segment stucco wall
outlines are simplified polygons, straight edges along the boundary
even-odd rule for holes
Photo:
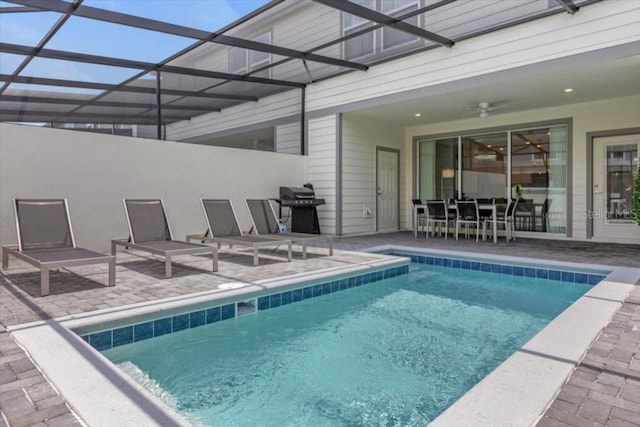
[[[250,222],[244,203],[244,198],[278,197],[279,187],[306,182],[306,158],[302,156],[168,142],[0,123],[0,243],[5,244],[16,244],[16,234],[12,203],[12,198],[67,198],[77,245],[104,252],[109,251],[109,239],[128,236],[122,198],[163,198],[174,237],[182,239],[189,233],[205,232],[206,226],[199,202],[199,198],[231,198],[243,228],[249,230]]]

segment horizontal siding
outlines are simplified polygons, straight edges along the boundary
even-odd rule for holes
[[[218,113],[211,113],[194,117],[190,120],[175,123],[167,126],[167,139],[175,141],[181,141],[231,129],[241,128],[248,125],[270,121],[301,114],[301,90],[293,89],[279,94],[263,98],[256,102],[249,102],[225,109]]]
[[[582,8],[576,15],[559,14],[460,42],[450,49],[441,48],[410,56],[375,66],[368,71],[352,73],[312,85],[307,89],[307,106],[310,111],[417,89],[503,70],[635,41],[640,39],[640,28],[637,17],[640,12],[640,2],[602,2]],[[416,92],[415,97],[422,96]]]
[[[280,153],[299,154],[301,153],[300,146],[301,148],[301,142],[300,123],[293,123],[291,124],[276,126],[276,132],[275,151]]]
[[[404,133],[401,128],[380,123],[374,123],[369,120],[345,114],[342,123],[342,141],[343,149],[342,164],[343,168],[342,179],[342,207],[343,235],[371,233],[376,231],[376,167],[375,160],[376,146],[399,149],[400,153],[399,165],[401,177],[403,173]],[[401,201],[406,191],[403,178],[399,184]],[[401,229],[405,226],[402,220],[404,216],[404,208],[402,202],[400,206]],[[371,209],[373,216],[365,217],[362,212],[367,208]]]
[[[318,207],[318,216],[322,233],[336,234],[336,151],[337,137],[336,133],[337,119],[336,115],[332,115],[308,121],[308,135],[309,149],[307,167],[308,165],[308,181],[313,184],[316,197],[325,199],[327,204]]]

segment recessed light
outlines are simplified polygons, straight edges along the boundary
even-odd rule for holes
[[[538,148],[539,148],[542,146],[539,144],[535,146]]]
[[[500,147],[499,150],[502,151],[504,150],[504,147]]]
[[[487,148],[491,148],[493,146],[491,144],[487,144]]]
[[[421,117],[421,113],[415,113],[415,115],[414,113],[415,117]]]
[[[570,88],[566,88],[565,87],[564,92],[567,93],[573,92],[573,88],[572,88],[568,87]]]
[[[525,144],[529,145],[532,143],[529,141],[525,141]]]

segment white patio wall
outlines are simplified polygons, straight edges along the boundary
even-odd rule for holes
[[[12,198],[67,198],[77,245],[103,252],[109,251],[109,239],[128,236],[122,198],[163,198],[174,237],[183,240],[186,234],[204,232],[206,228],[199,198],[231,198],[243,229],[249,230],[250,222],[243,199],[277,197],[280,186],[298,185],[306,181],[306,157],[294,155],[159,141],[0,123],[0,244],[16,244],[16,234],[12,203]]]
[[[572,190],[573,238],[580,239],[585,239],[587,234],[587,220],[579,213],[586,208],[587,194],[591,189],[587,187],[587,175],[590,171],[590,167],[587,163],[587,133],[640,127],[640,96],[625,97],[563,106],[508,114],[492,114],[486,119],[475,118],[467,120],[412,127],[406,129],[407,137],[407,146],[405,151],[411,152],[413,137],[417,136],[445,134],[488,128],[554,120],[566,118],[572,118]],[[405,166],[407,171],[411,171],[411,157],[410,155]],[[410,195],[405,195],[404,205],[408,205],[410,201]],[[404,216],[406,221],[410,220],[411,211]],[[640,239],[640,228],[638,228],[638,235],[628,237]]]

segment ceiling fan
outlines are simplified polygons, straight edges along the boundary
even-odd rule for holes
[[[479,116],[481,118],[487,118],[492,111],[506,107],[506,105],[504,102],[500,101],[492,103],[484,101],[478,103],[477,107],[475,107],[475,111]]]

